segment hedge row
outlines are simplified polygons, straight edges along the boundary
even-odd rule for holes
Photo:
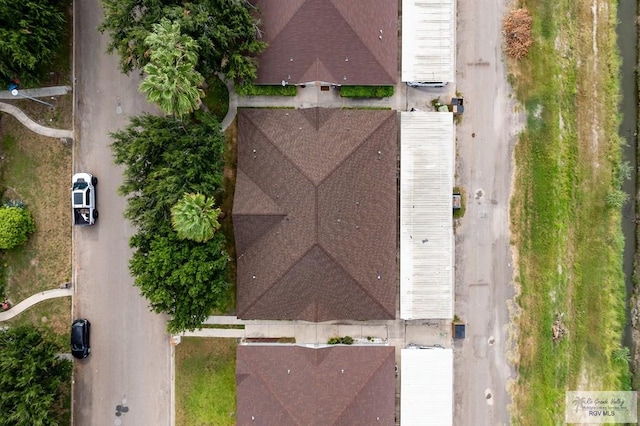
[[[347,86],[344,85],[340,87],[340,94],[342,97],[353,98],[380,98],[389,97],[394,94],[394,86],[361,86],[355,85],[351,86],[347,85]]]
[[[297,86],[293,85],[288,85],[284,86],[280,85],[264,85],[242,84],[244,85],[237,86],[235,90],[238,95],[245,96],[296,96],[297,92]]]

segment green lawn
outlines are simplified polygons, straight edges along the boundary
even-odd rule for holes
[[[206,96],[202,100],[205,105],[208,109],[210,113],[216,116],[220,122],[224,119],[228,111],[229,103],[229,95],[227,87],[217,75],[213,75],[207,82]]]
[[[69,203],[69,181],[71,174],[71,148],[56,139],[43,137],[32,133],[11,117],[4,116],[1,140],[4,159],[0,164],[3,199],[22,199],[35,219],[36,231],[24,246],[2,253],[6,282],[5,295],[15,304],[40,291],[58,288],[63,283],[71,281],[71,221]],[[36,306],[22,314],[20,320],[42,325],[42,317],[47,317],[46,323],[57,333],[67,335],[70,322],[70,303],[63,299],[58,299],[45,309]]]
[[[235,425],[236,399],[235,366],[237,341],[233,339],[183,337],[181,342],[176,348],[176,425],[181,426],[218,426]]]
[[[512,388],[513,403],[512,418],[516,424],[560,424],[564,417],[564,398],[566,390],[617,390],[630,389],[629,364],[620,356],[622,332],[625,320],[624,303],[625,290],[622,269],[623,239],[620,226],[621,209],[606,204],[606,194],[619,189],[620,141],[618,135],[618,56],[615,36],[616,4],[608,1],[597,16],[597,52],[594,48],[592,2],[585,0],[546,0],[519,2],[532,13],[534,42],[528,57],[509,67],[518,98],[526,107],[528,123],[515,149],[516,170],[511,211],[511,223],[518,262],[516,280],[520,294],[517,299],[520,309],[517,354],[518,379]],[[552,326],[557,318],[568,332],[555,343],[552,338]]]

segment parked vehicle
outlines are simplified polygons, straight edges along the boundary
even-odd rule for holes
[[[86,319],[77,319],[72,323],[71,332],[71,352],[73,357],[80,359],[86,358],[91,353],[90,342],[90,322]]]
[[[98,212],[96,208],[96,196],[95,187],[99,179],[89,173],[84,172],[74,174],[72,180],[72,199],[73,221],[73,225],[93,225],[98,217]]]

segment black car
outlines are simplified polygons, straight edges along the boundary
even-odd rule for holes
[[[73,322],[71,329],[71,348],[72,354],[75,358],[82,359],[87,357],[91,351],[90,346],[90,322],[86,319],[78,319]]]

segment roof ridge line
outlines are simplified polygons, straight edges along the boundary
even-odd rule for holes
[[[257,304],[265,295],[267,293],[290,271],[292,270],[294,266],[298,264],[298,262],[306,256],[318,243],[316,242],[309,247],[299,258],[291,263],[287,269],[274,280],[273,281],[270,286],[269,286],[250,304],[247,307],[244,311],[245,312],[249,310]]]
[[[390,117],[382,121],[358,144],[354,150],[337,163],[334,168],[332,168],[326,176],[318,182],[318,187],[323,184],[326,180],[350,158],[357,152],[358,152],[364,143],[370,139],[372,135],[374,135],[390,118],[395,118],[395,113],[394,115],[390,115]],[[393,109],[389,111],[394,111]]]
[[[383,312],[389,312],[367,289],[363,287],[357,279],[340,263],[328,252],[320,242],[318,242],[317,245],[327,256],[328,258],[332,260],[334,264],[338,266],[338,268],[342,270],[348,277],[352,279],[355,284],[377,305],[381,308]],[[391,317],[395,318],[395,307],[394,309],[394,313]]]
[[[288,410],[287,405],[283,403],[277,395],[277,392],[274,392],[274,391],[268,383],[263,377],[260,373],[262,370],[257,368],[257,372],[256,370],[252,370],[250,371],[256,371],[255,375],[256,374],[260,380],[269,391],[272,396],[281,406],[284,410],[294,422],[296,421],[296,417],[294,417],[292,413]]]
[[[350,399],[348,404],[345,405],[343,410],[339,413],[335,421],[339,420],[340,418],[345,412],[348,408],[352,406],[356,398],[366,386],[368,384],[369,384],[375,375],[379,370],[380,367],[386,360],[391,354],[391,352],[384,357],[381,357],[381,361],[377,364],[376,368],[373,368],[370,370],[371,372],[367,378],[363,383],[361,387],[359,387],[358,391],[354,393],[352,398]],[[395,357],[395,352],[393,356]]]
[[[397,76],[389,75],[384,65],[380,63],[380,62],[374,53],[364,41],[360,36],[360,35],[335,5],[335,0],[329,0],[329,1],[338,14],[348,26],[362,44],[370,54],[371,56],[388,77],[393,81],[397,80]],[[396,74],[399,72],[396,68]],[[398,36],[396,33],[396,37]],[[398,17],[395,18],[398,19]]]
[[[289,163],[303,176],[314,186],[316,186],[311,178],[292,160],[275,144],[272,142],[271,138],[268,137],[266,133],[262,131],[261,127],[257,125],[251,118],[249,120],[253,126],[278,153]],[[248,176],[250,180],[251,180],[261,189],[263,188],[257,183],[252,178]],[[273,110],[273,108],[264,108],[269,109]]]

